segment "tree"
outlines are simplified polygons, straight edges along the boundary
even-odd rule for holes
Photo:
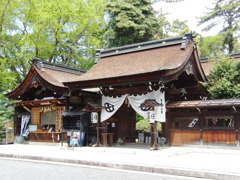
[[[109,15],[109,25],[106,29],[105,37],[108,37],[107,42],[108,42],[107,47],[120,46],[130,44],[137,43],[150,40],[154,38],[154,32],[156,32],[159,27],[158,21],[152,6],[151,6],[153,2],[150,0],[141,0],[137,1],[133,0],[118,0],[112,1],[112,0],[107,3],[106,9]]]
[[[223,28],[220,32],[224,37],[224,39],[223,44],[226,45],[226,49],[227,47],[229,53],[232,53],[234,50],[235,43],[237,43],[237,32],[239,32],[239,27],[240,15],[239,10],[240,12],[240,1],[238,0],[216,0],[214,8],[209,8],[208,11],[205,16],[201,17],[200,18],[199,24],[210,23],[202,30],[207,31],[211,29],[217,25],[222,23],[223,24]]]
[[[189,32],[190,32],[190,30],[187,24],[187,21],[181,21],[178,19],[176,19],[176,21],[175,19],[171,25],[170,29],[168,30],[172,33],[174,33],[174,35],[181,36],[179,35],[183,35]]]
[[[14,73],[13,73],[7,69],[8,65],[7,64],[8,61],[5,59],[1,59],[0,64],[0,92],[1,90],[0,99],[0,125],[2,122],[6,122],[8,120],[12,120],[13,118],[13,112],[14,112],[12,107],[7,108],[8,104],[13,104],[13,101],[8,100],[4,97],[4,93],[6,93],[8,89],[12,89],[16,84],[15,80],[15,76]],[[0,129],[1,131],[1,127]]]
[[[80,0],[76,1],[62,0],[30,0],[2,0],[0,4],[0,61],[4,60],[8,62],[8,67],[9,71],[14,72],[17,82],[20,83],[27,73],[29,68],[29,59],[32,57],[37,57],[46,61],[56,63],[78,67],[84,69],[88,69],[94,61],[95,53],[95,49],[101,47],[101,42],[98,37],[101,31],[101,27],[104,22],[104,13],[103,9],[104,5],[103,0]]]
[[[208,77],[208,82],[202,84],[207,88],[207,89],[212,99],[223,99],[236,98],[240,98],[240,61],[236,62],[228,56],[224,55],[223,56],[219,56],[217,62],[216,60],[213,69]]]
[[[159,27],[155,29],[154,36],[153,40],[154,39],[161,39],[169,37],[169,30],[171,26],[170,22],[167,20],[166,15],[169,13],[163,13],[163,12],[161,8],[158,13],[157,11],[156,18],[157,16],[158,25]]]
[[[136,130],[140,132],[149,132],[147,133],[151,132],[151,126],[147,119],[144,119],[144,118],[140,120],[136,123]],[[160,132],[162,131],[162,128],[160,123],[157,123],[157,131]]]
[[[199,53],[201,57],[216,57],[219,53],[224,52],[224,48],[222,44],[224,38],[223,35],[217,35],[215,36],[210,36],[204,37],[200,36],[199,39],[199,44],[198,42],[199,49]]]
[[[11,119],[12,111],[6,108],[7,104],[11,104],[12,102],[5,99],[3,94],[12,89],[24,79],[28,72],[30,64],[29,59],[33,57],[36,57],[49,62],[62,64],[77,67],[83,69],[89,69],[94,62],[95,56],[95,49],[101,47],[101,42],[99,38],[99,33],[101,33],[101,27],[104,23],[104,0],[79,0],[75,1],[63,0],[30,0],[1,0],[0,7],[0,84],[2,94],[0,96],[0,112],[1,116],[0,121]]]

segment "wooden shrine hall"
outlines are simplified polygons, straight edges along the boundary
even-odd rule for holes
[[[146,118],[149,110],[141,108],[140,105],[148,98],[157,100],[161,105],[154,108],[156,120],[152,123],[151,143],[151,147],[156,148],[156,122],[162,122],[162,135],[168,139],[168,143],[171,144],[170,139],[171,133],[168,124],[170,115],[166,109],[166,103],[172,101],[199,100],[204,97],[208,97],[205,88],[198,82],[205,82],[206,78],[200,63],[196,46],[192,40],[193,34],[187,34],[184,36],[141,43],[98,51],[96,63],[89,71],[69,82],[64,82],[64,85],[68,86],[71,92],[75,92],[85,88],[99,88],[102,96],[102,106],[105,107],[102,111],[100,120],[103,125],[106,124],[111,127],[111,131],[114,135],[114,142],[121,141],[127,143],[134,143],[136,138],[136,112]]]
[[[140,142],[149,145],[153,149],[158,149],[158,140],[157,123],[161,123],[162,130],[161,135],[166,138],[166,145],[224,145],[239,146],[240,133],[240,99],[216,100],[208,100],[207,90],[199,82],[207,82],[205,72],[210,72],[206,61],[202,67],[198,54],[197,47],[193,41],[194,35],[189,33],[183,36],[157,40],[97,51],[95,65],[87,72],[76,69],[44,62],[34,59],[30,70],[24,81],[14,90],[5,96],[11,99],[20,100],[16,103],[15,114],[15,136],[24,134],[21,123],[29,125],[28,141],[61,142],[68,142],[71,134],[80,130],[78,125],[83,121],[87,123],[87,144],[110,145],[115,143],[126,144],[132,144],[139,143],[139,135],[136,129],[136,113],[149,120],[152,132]]]
[[[76,117],[73,123],[71,118],[67,118],[69,123],[63,122],[63,113],[68,111],[73,112],[77,112],[88,105],[89,102],[97,103],[94,101],[101,97],[95,93],[82,90],[77,93],[72,93],[70,97],[68,87],[64,86],[62,82],[69,81],[85,73],[85,71],[60,65],[44,62],[37,58],[33,58],[31,67],[23,82],[14,90],[4,95],[10,99],[17,100],[15,105],[14,128],[14,132],[16,139],[16,143],[21,142],[21,137],[25,137],[25,140],[31,142],[42,142],[59,143],[62,141],[67,142],[69,134],[80,129],[76,125]],[[84,121],[86,117],[90,122],[89,115],[85,112],[80,112],[81,117]],[[27,133],[23,132],[28,129]]]

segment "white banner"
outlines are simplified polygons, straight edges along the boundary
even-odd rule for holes
[[[122,95],[124,96],[113,98],[115,97],[112,97],[102,96],[102,106],[105,108],[102,108],[101,113],[101,122],[105,121],[106,120],[112,116],[121,106],[126,98],[127,95]]]
[[[141,104],[147,99],[153,99],[156,97],[153,95],[159,91],[152,91],[152,92],[145,94],[134,96],[128,96],[128,99],[132,107],[138,114],[147,119],[148,116],[146,115],[148,114],[147,111],[143,111],[140,107]]]
[[[165,95],[165,91],[157,91],[159,92],[154,94],[154,98],[152,99],[156,99],[157,102],[161,104],[163,105],[161,106],[159,106],[155,107],[156,117],[156,121],[162,122],[166,122],[166,108]]]
[[[21,122],[21,131],[20,135],[23,136],[27,136],[28,134],[28,126],[27,125],[30,119],[30,115],[22,115]]]
[[[165,95],[164,91],[163,91],[157,90],[159,91],[153,91],[149,93],[141,95],[134,96],[124,95],[120,97],[115,97],[117,98],[102,96],[102,106],[104,107],[101,112],[101,122],[106,120],[112,116],[121,106],[126,98],[127,97],[129,102],[134,110],[139,114],[145,118],[147,118],[147,111],[143,111],[140,107],[141,104],[147,99],[156,99],[157,102],[163,105],[161,106],[157,106],[155,107],[156,117],[156,121],[165,122],[166,120],[165,99]]]

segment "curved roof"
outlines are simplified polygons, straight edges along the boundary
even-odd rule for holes
[[[57,65],[48,63],[43,63],[39,61],[37,63],[33,64],[24,80],[23,81],[17,88],[10,92],[4,95],[8,98],[16,100],[31,100],[37,98],[41,98],[39,99],[46,97],[55,96],[59,97],[63,95],[64,93],[68,93],[68,88],[63,85],[63,82],[68,81],[79,76],[84,72],[80,70],[75,70],[75,69]]]
[[[37,74],[39,76],[46,81],[51,84],[55,86],[60,87],[66,88],[63,84],[63,82],[70,81],[75,78],[81,75],[79,72],[79,74],[66,72],[57,70],[55,69],[44,68],[44,69],[43,73],[39,68],[34,67],[34,70]]]
[[[146,42],[132,45],[109,49],[100,51],[99,59],[95,65],[87,72],[81,76],[79,76],[72,80],[63,83],[71,88],[79,88],[100,87],[102,86],[122,84],[130,82],[130,83],[143,80],[150,80],[154,78],[157,82],[158,81],[166,82],[172,79],[167,77],[177,73],[181,73],[185,69],[195,69],[194,72],[197,72],[198,80],[205,81],[206,79],[199,62],[195,62],[191,64],[189,64],[191,60],[195,61],[199,61],[197,56],[195,44],[191,41],[192,35],[191,37],[181,36],[181,37],[159,40]],[[194,64],[198,64],[194,67],[189,67]]]
[[[178,45],[161,48],[147,50],[113,56],[101,58],[87,73],[72,80],[73,81],[84,81],[102,79],[120,77],[125,76],[129,76],[133,75],[159,71],[164,70],[171,70],[175,69],[179,67],[189,58],[189,54],[193,51],[193,45],[192,43],[187,46],[186,50],[181,50]]]

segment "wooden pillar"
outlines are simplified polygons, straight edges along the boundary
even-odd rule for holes
[[[234,119],[235,126],[234,124],[236,131],[235,129],[236,133],[236,146],[239,147],[240,146],[239,137],[239,129],[238,131],[240,124],[240,114],[239,113],[237,113],[233,115],[235,116],[233,117]]]
[[[63,136],[63,116],[61,116],[61,131],[60,129],[61,135],[61,146],[63,146],[64,137]],[[67,139],[68,139],[68,138],[67,137]],[[70,143],[69,142],[69,144],[70,144]]]
[[[96,129],[97,133],[97,139],[96,146],[100,146],[101,145],[100,140],[100,131],[99,133],[100,125],[100,117],[99,119],[100,115],[100,112],[98,112],[98,117]]]
[[[150,123],[150,130],[151,130],[150,134],[151,140],[150,144],[150,148],[153,148],[154,142],[154,123]]]
[[[157,133],[158,135],[157,128],[157,123],[155,120],[154,123],[151,123],[151,144],[150,142],[151,146],[150,150],[158,150],[159,148],[157,141]]]
[[[204,122],[204,118],[203,114],[199,114],[198,119],[199,117],[199,125],[200,131],[199,129],[200,133],[200,144],[202,147],[203,143],[203,135],[204,131],[203,133]]]
[[[171,112],[169,111],[167,111],[166,114],[166,122],[162,123],[162,136],[166,138],[166,144],[169,145],[171,144],[170,136],[171,137],[170,131],[170,127],[172,122],[171,122],[173,118],[173,116]]]
[[[166,113],[166,122],[162,122],[161,124],[162,128],[162,134],[161,136],[165,138],[166,138],[166,140],[165,144],[170,146],[171,142],[171,133],[170,129],[173,117],[172,112],[168,111]]]
[[[66,102],[67,100],[65,107],[66,108],[65,111],[68,112],[69,110],[69,98],[67,98]]]
[[[18,120],[18,111],[19,107],[15,107],[14,112],[14,138],[17,134],[17,129],[19,121]]]

